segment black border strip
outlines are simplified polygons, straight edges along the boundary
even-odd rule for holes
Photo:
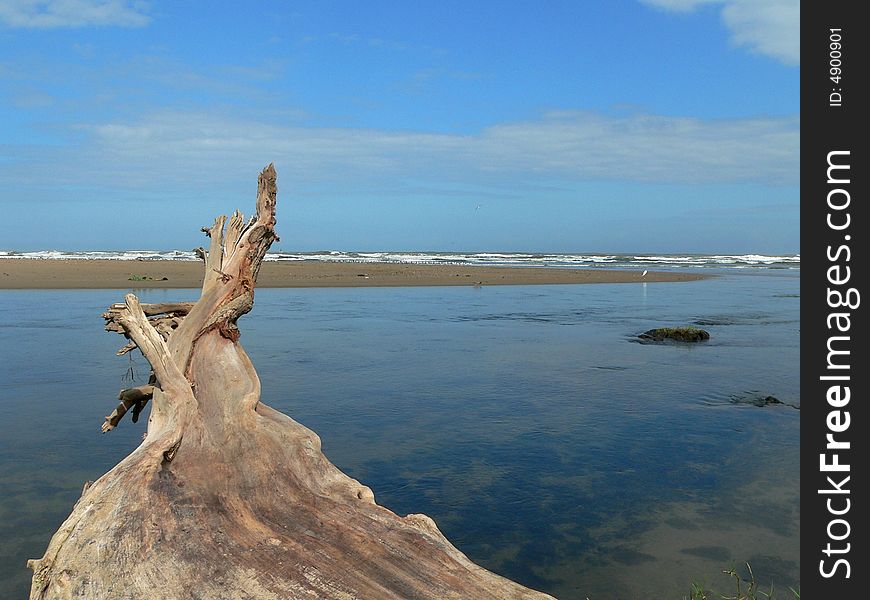
[[[863,89],[870,78],[865,60],[870,25],[857,14],[864,3],[836,0],[829,2],[804,2],[801,13],[801,276],[802,283],[801,306],[801,594],[808,599],[846,599],[866,597],[869,565],[866,550],[870,538],[865,529],[867,496],[858,492],[859,487],[867,489],[866,472],[860,456],[869,454],[862,438],[868,432],[866,412],[868,365],[860,347],[866,340],[866,311],[860,299],[869,266],[862,238],[870,232],[865,182],[870,175],[863,137],[870,134],[870,119],[861,113],[870,111]],[[777,595],[789,597],[782,589]]]

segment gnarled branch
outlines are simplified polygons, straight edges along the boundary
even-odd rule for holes
[[[155,386],[151,384],[125,389],[120,392],[118,398],[120,402],[113,412],[106,416],[101,429],[105,433],[117,426],[120,421],[131,408],[133,409],[131,418],[134,423],[137,422],[139,414],[144,408],[148,401],[153,397]]]
[[[142,309],[145,315],[150,316],[149,321],[154,328],[160,333],[164,340],[168,340],[170,334],[179,327],[184,317],[195,303],[164,303],[162,304],[142,304]],[[126,307],[124,303],[117,303],[110,306],[103,316],[106,321],[105,330],[123,334],[128,337],[124,328],[118,320],[119,316]],[[122,356],[138,347],[136,343],[131,340],[117,351],[116,355]]]
[[[189,384],[182,373],[173,360],[163,338],[152,325],[146,316],[137,297],[132,293],[125,296],[126,301],[125,308],[118,310],[116,320],[123,328],[125,332],[137,345],[151,366],[160,388],[165,391],[181,397],[193,399]]]

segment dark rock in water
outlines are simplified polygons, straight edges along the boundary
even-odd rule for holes
[[[758,399],[753,403],[759,406],[764,406],[776,404],[784,404],[780,400],[773,396],[766,396]]]
[[[745,394],[731,396],[731,403],[736,404],[747,404],[759,407],[763,407],[775,405],[784,405],[798,410],[801,408],[792,404],[787,404],[776,397],[775,396],[749,392]]]
[[[710,334],[705,330],[690,326],[688,327],[680,327],[674,328],[668,327],[652,329],[638,336],[641,340],[660,342],[670,340],[682,342],[698,342],[710,339]]]

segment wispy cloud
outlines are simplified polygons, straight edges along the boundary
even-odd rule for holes
[[[261,114],[263,119],[291,115],[297,120],[308,116],[294,106],[289,107],[285,95],[273,85],[285,75],[286,61],[269,58],[256,61],[193,65],[168,55],[159,48],[129,57],[114,57],[105,61],[105,55],[110,53],[106,48],[92,44],[71,44],[63,54],[73,59],[47,62],[31,56],[0,64],[0,100],[19,98],[26,89],[39,89],[54,96],[58,106],[84,116],[99,111],[105,120],[123,118],[119,115],[136,115],[199,101],[215,107],[234,107],[241,119],[250,113]],[[41,116],[33,115],[30,122],[39,122]]]
[[[641,0],[642,2],[667,10],[685,12],[693,10],[702,5],[721,5],[721,18],[732,34],[732,41],[738,45],[747,47],[755,52],[769,56],[789,65],[800,65],[800,0],[766,0],[762,2],[755,0]]]
[[[31,88],[19,89],[15,94],[10,97],[11,105],[17,108],[29,109],[36,108],[44,108],[49,107],[54,104],[54,97],[51,95],[40,90]]]
[[[452,80],[470,82],[484,80],[484,75],[478,72],[446,69],[441,68],[427,67],[414,72],[406,82],[396,85],[394,89],[413,94],[421,94],[426,92],[439,81]]]
[[[13,28],[70,28],[90,26],[110,26],[131,27],[144,26],[150,22],[150,18],[146,13],[147,3],[136,0],[5,0],[0,3],[0,23]]]
[[[111,175],[114,187],[150,189],[172,185],[206,187],[229,181],[245,181],[244,177],[272,160],[278,164],[284,180],[307,186],[329,185],[351,190],[358,186],[391,193],[400,181],[447,182],[474,185],[484,184],[509,189],[519,183],[542,181],[621,181],[679,183],[746,182],[797,185],[799,160],[799,118],[714,120],[646,115],[613,116],[587,112],[554,112],[532,121],[502,124],[468,135],[369,129],[304,127],[253,120],[239,120],[217,114],[162,112],[129,122],[81,125],[77,132],[87,138],[74,148],[12,148],[16,162],[0,166],[0,182],[22,184],[29,174],[51,170],[58,185],[93,185]]]
[[[300,39],[299,43],[303,45],[313,44],[321,42],[328,42],[350,47],[367,47],[373,49],[403,52],[411,51],[424,53],[434,56],[441,56],[447,53],[444,49],[427,45],[419,45],[399,40],[365,35],[357,33],[346,33],[332,32],[324,36],[306,36]]]
[[[702,5],[721,4],[727,0],[641,0],[641,2],[669,10],[684,12],[689,12]]]

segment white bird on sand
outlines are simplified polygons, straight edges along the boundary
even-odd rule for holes
[[[644,270],[642,274],[642,277],[645,277],[648,271],[646,270]]]

